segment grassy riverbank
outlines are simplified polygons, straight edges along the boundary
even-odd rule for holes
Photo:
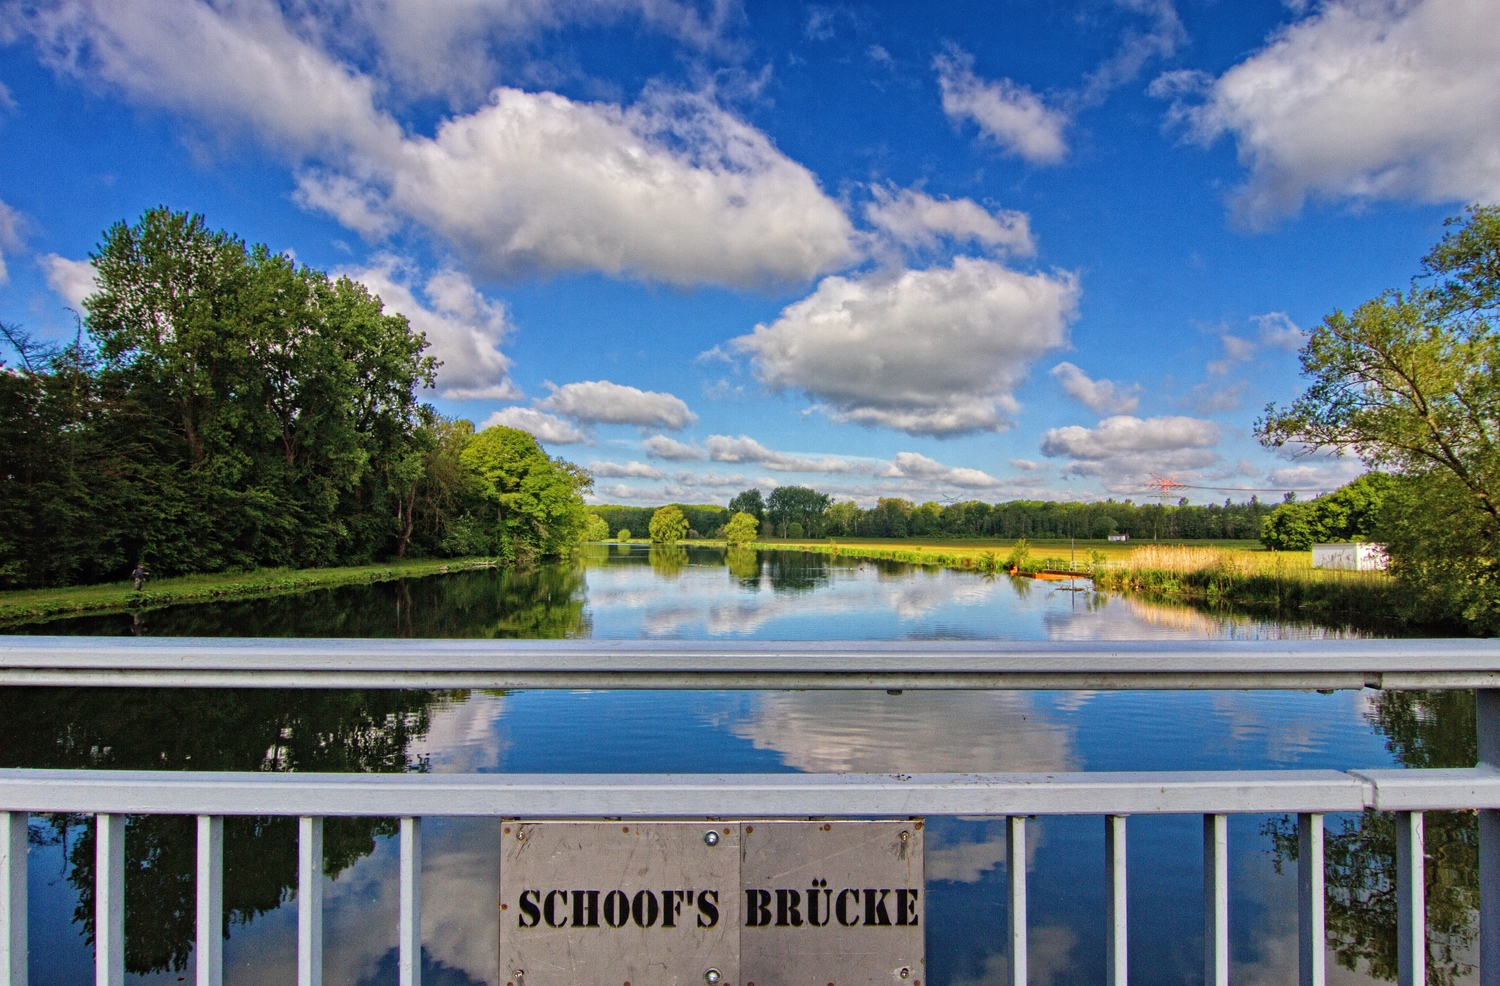
[[[1396,582],[1385,572],[1312,569],[1310,552],[1250,552],[1209,547],[1139,546],[1126,561],[1099,567],[1094,574],[1097,588],[1150,596],[1181,598],[1214,606],[1227,604],[1251,612],[1383,623],[1399,621],[1402,608]]]
[[[149,581],[141,592],[136,592],[130,582],[36,590],[0,591],[0,627],[69,615],[147,610],[183,602],[204,602],[299,593],[317,589],[419,577],[493,566],[492,560],[480,558],[402,560],[373,565],[315,569],[262,569],[253,571],[195,575]]]
[[[1054,540],[1029,542],[1029,556],[1021,574],[1045,570],[1078,570],[1092,577],[1097,588],[1149,598],[1172,599],[1212,606],[1231,606],[1243,611],[1270,616],[1294,616],[1319,620],[1390,624],[1399,621],[1401,608],[1395,582],[1385,572],[1350,572],[1311,568],[1311,552],[1270,552],[1257,542],[1099,543]],[[776,540],[757,542],[756,547],[804,550],[833,555],[936,566],[996,574],[1004,571],[1015,541],[954,541],[919,543],[895,539],[884,541],[821,542]]]
[[[756,548],[803,550],[833,555],[992,572],[1000,572],[1015,548],[1015,540],[985,539],[945,540],[877,539],[806,541],[772,539],[755,542]],[[1087,574],[1100,567],[1127,565],[1137,552],[1153,546],[1148,544],[1058,539],[1040,539],[1027,541],[1028,555],[1021,572],[1044,570],[1076,570]],[[1243,554],[1267,554],[1257,541],[1212,542],[1184,541],[1173,544],[1190,548],[1208,546]]]

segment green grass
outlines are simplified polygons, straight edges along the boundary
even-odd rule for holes
[[[493,567],[493,560],[476,558],[401,560],[372,565],[314,569],[263,569],[251,571],[192,575],[148,581],[141,592],[134,591],[132,582],[32,590],[0,591],[0,627],[70,615],[148,610],[172,604],[291,594],[322,588],[428,576],[475,568]]]

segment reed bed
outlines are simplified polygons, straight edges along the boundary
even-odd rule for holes
[[[1124,561],[1104,564],[1095,569],[1095,583],[1099,588],[1161,596],[1171,596],[1205,602],[1212,606],[1229,605],[1280,615],[1301,615],[1385,621],[1399,608],[1394,580],[1384,572],[1313,569],[1310,552],[1250,552],[1208,547],[1141,545]]]

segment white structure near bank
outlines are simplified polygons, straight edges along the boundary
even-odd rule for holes
[[[1366,571],[1387,569],[1390,564],[1385,545],[1368,542],[1349,542],[1342,543],[1314,544],[1312,548],[1312,568]]]

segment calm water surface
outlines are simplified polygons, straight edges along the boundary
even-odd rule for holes
[[[1472,694],[1118,693],[519,692],[509,693],[0,689],[0,748],[5,766],[334,771],[994,771],[1463,766],[1474,763]],[[257,601],[167,608],[139,615],[59,620],[24,632],[151,635],[851,639],[1144,639],[1325,637],[1327,628],[1209,615],[1038,583],[786,552],[627,548],[592,548],[581,564],[544,566],[529,572],[478,572]],[[934,818],[928,831],[928,982],[940,986],[1006,983],[1004,835],[1001,824]],[[1029,849],[1032,983],[1042,985],[1104,982],[1103,821],[1047,817],[1033,822]],[[424,826],[424,981],[445,986],[496,982],[498,821],[431,819]],[[1198,817],[1136,817],[1129,824],[1131,975],[1138,983],[1201,983],[1201,831]],[[396,853],[389,820],[329,820],[326,838],[327,984],[395,984]],[[295,820],[231,819],[226,826],[227,983],[295,982]],[[128,829],[127,960],[139,983],[191,982],[193,841],[189,819],[137,818]],[[85,818],[33,819],[31,860],[33,983],[46,986],[91,980],[92,837]],[[1232,817],[1231,915],[1236,984],[1297,981],[1295,865],[1277,873],[1278,818]],[[1330,962],[1330,983],[1372,982],[1394,955],[1394,914],[1367,898],[1394,850],[1394,835],[1381,815],[1330,817],[1330,920],[1338,953],[1354,970]],[[1439,953],[1460,980],[1472,949],[1473,825],[1463,816],[1428,816],[1436,879],[1429,894]]]

